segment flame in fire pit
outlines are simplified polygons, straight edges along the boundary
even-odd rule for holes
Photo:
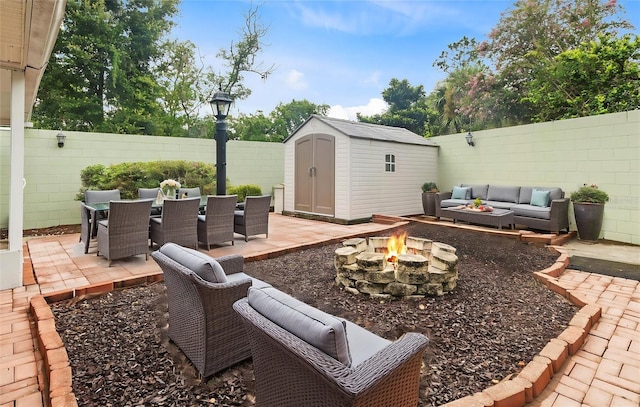
[[[396,263],[399,255],[407,253],[407,248],[405,244],[407,233],[403,232],[402,234],[396,235],[391,236],[388,240],[387,247],[387,261],[391,263]]]

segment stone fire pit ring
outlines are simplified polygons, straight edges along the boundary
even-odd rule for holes
[[[367,238],[354,238],[343,241],[343,246],[335,250],[334,262],[336,271],[336,284],[349,293],[369,295],[374,298],[387,299],[402,297],[424,298],[426,296],[440,296],[455,289],[458,276],[458,259],[455,248],[449,245],[423,238],[405,237],[406,253],[398,255],[396,262],[387,261],[388,243],[394,237],[371,237]]]

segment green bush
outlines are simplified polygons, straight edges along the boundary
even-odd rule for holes
[[[228,188],[228,195],[232,195],[236,194],[238,202],[244,202],[246,196],[258,196],[262,195],[261,189],[258,185],[250,184],[245,185],[241,185],[233,187]]]
[[[571,201],[579,203],[596,203],[603,204],[609,201],[609,197],[607,193],[601,190],[599,190],[597,185],[586,185],[586,184],[580,188],[572,193],[571,194]]]
[[[425,182],[422,186],[422,192],[437,192],[439,191],[437,186],[436,183],[432,182]]]
[[[216,170],[214,165],[201,162],[182,161],[131,162],[111,165],[107,167],[101,164],[91,165],[81,171],[81,180],[82,184],[76,200],[84,200],[84,190],[101,190],[120,189],[122,199],[135,199],[138,195],[137,188],[157,188],[163,180],[171,178],[180,182],[183,187],[187,188],[200,187],[202,195],[214,194],[216,187]]]

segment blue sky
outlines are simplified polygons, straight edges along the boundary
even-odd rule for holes
[[[244,15],[252,4],[259,7],[260,21],[269,31],[262,41],[267,45],[257,60],[263,61],[265,67],[276,65],[276,71],[264,81],[254,74],[245,74],[246,84],[253,92],[249,98],[235,102],[232,113],[254,114],[259,111],[269,114],[277,104],[305,99],[316,104],[327,104],[331,106],[330,116],[354,120],[357,111],[367,115],[381,112],[385,107],[381,94],[392,78],[406,79],[414,86],[423,85],[428,94],[445,75],[431,65],[448,45],[466,36],[482,41],[499,20],[501,13],[512,7],[513,1],[494,0],[490,1],[422,0],[397,1],[333,0],[316,1],[300,0],[254,1],[182,0],[172,37],[182,40],[189,40],[196,44],[206,64],[218,68],[221,64],[214,57],[221,48],[228,48],[231,42],[238,40],[245,21]],[[619,1],[626,10],[626,16],[636,27],[636,33],[640,27],[640,0]]]

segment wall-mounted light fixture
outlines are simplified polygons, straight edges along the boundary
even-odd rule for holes
[[[469,146],[475,146],[475,142],[473,140],[473,134],[472,136],[471,132],[467,132],[469,133],[465,136],[466,141]]]
[[[64,145],[66,137],[62,132],[58,132],[56,136],[57,142],[58,147],[60,148],[64,147]]]

